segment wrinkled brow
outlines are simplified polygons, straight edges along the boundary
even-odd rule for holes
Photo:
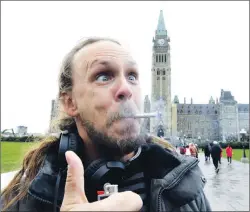
[[[89,66],[89,68],[93,68],[92,67],[99,64],[104,65],[106,66],[111,65],[111,61],[107,60],[105,60],[95,59]],[[136,66],[137,64],[135,61],[131,60],[130,60],[126,62],[127,65],[132,66]]]

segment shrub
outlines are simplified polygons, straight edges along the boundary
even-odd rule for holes
[[[44,139],[46,137],[40,136],[29,136],[31,137],[27,136],[17,137],[12,136],[8,137],[2,137],[1,135],[1,141],[16,142],[32,142],[37,141],[35,142],[39,141],[38,142]]]
[[[243,144],[247,150],[248,148],[249,150],[249,143],[247,142],[239,142],[235,141],[237,142],[232,142],[224,143],[220,142],[220,144],[222,148],[226,148],[228,145],[229,143],[233,149],[243,149]]]

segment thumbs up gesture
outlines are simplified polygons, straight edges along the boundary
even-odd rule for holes
[[[130,191],[112,194],[111,196],[103,200],[91,203],[89,203],[85,194],[84,185],[84,170],[83,165],[79,157],[72,151],[69,151],[65,154],[68,165],[67,177],[65,187],[65,191],[63,201],[61,206],[60,211],[139,211],[142,206],[142,201],[140,196]]]

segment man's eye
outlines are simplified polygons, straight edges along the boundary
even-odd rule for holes
[[[131,74],[128,76],[128,80],[133,81],[135,81],[137,78],[135,74]]]
[[[96,77],[96,81],[103,82],[111,80],[112,78],[110,75],[106,74],[100,74]]]

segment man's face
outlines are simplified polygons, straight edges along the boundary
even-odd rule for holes
[[[138,119],[129,118],[125,118],[126,115],[132,115],[140,112],[141,98],[141,92],[139,80],[139,75],[136,64],[128,52],[121,46],[115,43],[108,41],[101,41],[89,45],[80,50],[75,56],[73,62],[73,98],[77,107],[78,117],[81,121],[87,132],[87,134],[98,133],[107,138],[113,142],[118,142],[122,140],[134,139],[138,137],[140,130],[140,124]]]

